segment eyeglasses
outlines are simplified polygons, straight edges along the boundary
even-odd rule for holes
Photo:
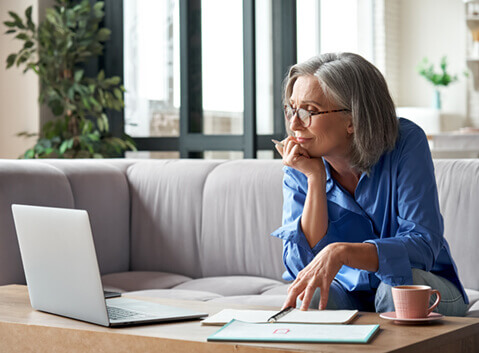
[[[284,108],[285,117],[288,122],[297,114],[300,120],[303,127],[309,127],[311,124],[311,117],[314,116],[324,114],[338,112],[351,111],[347,109],[340,109],[324,111],[319,112],[313,111],[309,111],[302,108],[293,108],[289,105],[285,105]]]

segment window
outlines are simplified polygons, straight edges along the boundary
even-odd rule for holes
[[[305,61],[311,57],[321,53],[336,52],[353,52],[361,55],[373,63],[373,0],[302,0],[297,2],[298,50],[298,61]]]
[[[244,108],[243,89],[243,29],[242,0],[201,0],[201,25],[202,55],[203,133],[211,135],[218,134],[228,134],[243,135],[243,112]]]
[[[124,0],[123,4],[124,12],[124,85],[126,90],[125,97],[125,132],[133,137],[154,137],[179,136],[180,81],[179,70],[179,3],[173,0],[149,1]]]

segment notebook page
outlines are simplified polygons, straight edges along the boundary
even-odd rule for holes
[[[228,309],[224,309],[216,314],[209,317],[202,321],[202,325],[223,325],[229,322],[233,319],[239,320],[244,322],[255,323],[262,323],[266,322],[272,316],[279,311],[255,310],[246,310]]]
[[[357,314],[359,310],[313,310],[303,311],[295,309],[286,315],[280,318],[279,318],[277,322],[300,323],[324,323],[322,324],[346,323],[350,322]]]

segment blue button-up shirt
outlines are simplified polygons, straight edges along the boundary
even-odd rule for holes
[[[426,136],[420,128],[409,120],[399,118],[399,136],[394,150],[384,154],[372,168],[370,174],[362,173],[353,196],[331,177],[329,164],[324,160],[327,178],[326,189],[328,212],[328,227],[326,235],[311,249],[302,231],[300,222],[308,189],[307,179],[304,174],[290,167],[284,167],[283,194],[284,198],[282,227],[271,234],[284,240],[283,259],[286,271],[282,277],[286,280],[293,280],[302,269],[328,244],[336,242],[372,243],[376,246],[379,260],[379,267],[377,273],[343,266],[335,277],[347,290],[375,291],[381,281],[393,286],[412,284],[412,267],[431,272],[447,279],[456,285],[468,302],[447,242],[443,236],[444,226],[440,211],[433,163]]]

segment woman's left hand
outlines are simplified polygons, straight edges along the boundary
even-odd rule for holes
[[[345,244],[341,243],[331,243],[319,252],[316,256],[304,269],[299,272],[297,277],[293,283],[288,287],[288,296],[282,308],[290,306],[296,307],[296,299],[299,298],[302,302],[301,310],[308,310],[311,300],[316,289],[320,287],[320,298],[319,309],[321,310],[326,308],[328,300],[330,286],[334,278],[344,263],[343,259],[345,254]]]

